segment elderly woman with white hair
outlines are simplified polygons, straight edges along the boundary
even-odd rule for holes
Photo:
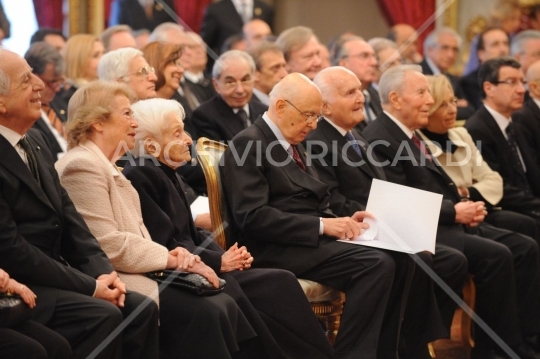
[[[152,99],[137,102],[132,108],[139,124],[136,134],[136,144],[133,153],[137,158],[125,167],[123,172],[138,192],[141,203],[143,219],[153,240],[171,250],[181,245],[190,251],[197,251],[202,259],[207,264],[227,282],[225,292],[235,299],[259,337],[261,348],[256,358],[327,358],[331,356],[332,350],[295,276],[288,271],[277,269],[250,269],[253,258],[245,247],[239,247],[235,244],[226,251],[212,240],[208,243],[198,235],[186,197],[184,181],[175,173],[178,167],[191,160],[189,148],[192,142],[184,130],[184,110],[175,100]]]
[[[179,270],[201,274],[217,288],[218,278],[212,269],[183,248],[176,246],[169,249],[153,240],[143,222],[139,198],[136,191],[115,164],[116,160],[134,146],[137,123],[133,117],[131,103],[136,99],[133,91],[125,85],[113,82],[96,81],[78,90],[69,102],[67,129],[69,151],[56,165],[62,185],[68,192],[77,209],[109,258],[119,275],[129,288],[153,299],[160,304],[160,358],[234,358],[242,343],[251,343],[256,334],[233,299],[224,293],[202,298],[169,285],[159,289],[157,283],[145,275],[148,271]]]

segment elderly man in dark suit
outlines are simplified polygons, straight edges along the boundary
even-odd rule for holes
[[[388,70],[383,74],[379,86],[384,114],[365,128],[363,133],[384,167],[386,176],[389,181],[444,195],[436,234],[438,242],[462,251],[469,263],[469,272],[474,275],[477,292],[476,303],[477,313],[506,344],[522,358],[540,358],[539,354],[524,342],[524,337],[533,338],[540,330],[538,320],[540,313],[540,280],[538,256],[538,244],[531,238],[482,223],[486,214],[484,202],[462,201],[454,184],[419,140],[414,130],[427,125],[429,110],[433,103],[427,79],[416,65],[401,65]],[[477,330],[474,358],[495,358],[499,355],[505,355],[484,331]]]
[[[271,105],[267,112],[234,138],[225,154],[222,175],[226,198],[231,210],[233,240],[248,247],[254,258],[253,266],[288,269],[298,277],[319,282],[345,292],[347,299],[335,345],[335,358],[396,358],[400,318],[402,317],[414,266],[409,257],[401,253],[390,252],[339,242],[335,240],[355,238],[367,224],[363,223],[366,212],[356,212],[350,217],[337,217],[329,208],[328,186],[319,180],[315,169],[308,165],[301,143],[312,129],[316,128],[322,105],[321,92],[306,76],[293,72],[275,86],[270,95]]]
[[[321,91],[324,103],[322,112],[325,118],[320,122],[315,130],[309,133],[306,142],[308,151],[311,155],[321,181],[328,183],[330,194],[330,208],[338,215],[346,216],[365,209],[373,179],[386,180],[383,168],[375,165],[377,159],[375,155],[367,152],[367,142],[355,128],[359,122],[363,121],[361,84],[354,73],[342,67],[333,67],[321,71],[313,80]],[[404,324],[411,325],[419,318],[423,318],[422,325],[413,330],[403,327],[402,332],[408,341],[406,350],[400,353],[400,358],[429,358],[427,342],[438,339],[437,320],[439,314],[432,292],[432,283],[421,270],[416,270],[415,275],[417,290],[412,289]],[[462,252],[437,243],[434,257],[424,253],[417,254],[456,292],[460,293],[467,271],[467,262]],[[449,329],[456,306],[442,290],[436,292],[444,324]],[[426,329],[426,333],[421,332],[422,327]],[[355,142],[358,146],[352,147]]]
[[[41,114],[40,92],[44,90],[43,82],[31,72],[31,68],[22,57],[0,48],[0,154],[0,252],[0,260],[3,268],[15,279],[28,285],[37,296],[37,305],[34,311],[34,319],[59,333],[68,340],[76,358],[88,357],[94,351],[101,358],[158,358],[157,320],[158,316],[157,306],[150,300],[138,294],[127,292],[124,285],[113,270],[112,266],[59,182],[51,154],[44,138],[39,131],[29,129]],[[128,323],[126,328],[108,344],[105,340],[122,321],[123,316],[132,312],[137,308],[143,310]]]
[[[255,64],[251,56],[240,50],[230,50],[219,57],[214,65],[212,73],[214,87],[218,94],[198,107],[192,114],[192,124],[195,130],[195,138],[204,137],[219,141],[229,141],[238,133],[252,124],[258,116],[262,115],[268,107],[252,97],[253,93]]]
[[[499,205],[503,208],[527,215],[535,219],[540,226],[540,169],[537,159],[537,154],[530,148],[526,138],[526,133],[534,131],[523,127],[523,120],[512,121],[514,111],[519,110],[523,105],[525,90],[520,64],[513,58],[496,58],[482,64],[479,73],[479,81],[481,85],[484,104],[469,120],[465,126],[482,153],[483,158],[493,170],[498,172],[503,179],[503,197]]]

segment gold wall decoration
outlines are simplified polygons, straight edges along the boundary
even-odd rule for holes
[[[69,0],[68,6],[69,32],[70,36],[79,33],[87,33],[99,36],[104,29],[105,20],[104,17],[104,0]]]

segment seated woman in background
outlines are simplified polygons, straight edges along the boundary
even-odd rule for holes
[[[483,201],[486,205],[488,213],[484,221],[497,227],[513,231],[530,236],[540,243],[540,237],[536,223],[533,219],[522,214],[506,210],[497,207],[503,196],[503,181],[500,175],[491,169],[483,159],[472,138],[464,127],[455,127],[457,113],[456,100],[451,85],[446,76],[442,75],[427,76],[430,87],[430,92],[434,100],[434,104],[431,108],[427,126],[419,133],[432,153],[447,174],[457,186],[461,196],[474,201]]]
[[[62,359],[68,359],[73,357],[70,346],[66,339],[59,334],[48,328],[32,320],[23,320],[19,318],[23,321],[7,328],[5,323],[0,322],[0,356],[5,359],[25,358],[40,359],[51,359],[55,358]],[[4,270],[0,269],[0,293],[8,292],[14,294],[19,295],[26,305],[30,308],[35,308],[37,296],[26,286],[19,283],[8,275]]]
[[[225,292],[232,296],[246,315],[260,338],[263,350],[256,358],[326,358],[332,355],[331,348],[295,276],[287,271],[276,269],[250,269],[253,259],[245,247],[238,248],[236,244],[226,251],[210,238],[206,240],[198,236],[185,194],[185,185],[175,169],[191,160],[189,148],[192,143],[191,139],[185,132],[183,123],[184,111],[180,104],[173,100],[149,99],[133,104],[134,115],[139,124],[136,134],[136,143],[133,153],[136,158],[125,167],[123,172],[138,192],[141,202],[143,218],[153,240],[170,249],[182,246],[191,251],[197,250],[203,261],[227,281]]]
[[[119,157],[134,147],[137,124],[132,115],[131,103],[135,98],[134,92],[126,85],[112,82],[96,81],[81,88],[73,95],[68,108],[67,134],[69,151],[56,165],[61,182],[93,234],[97,239],[121,278],[130,289],[151,297],[160,304],[160,358],[233,358],[240,349],[238,344],[254,338],[256,334],[232,298],[224,293],[206,297],[199,297],[168,285],[159,292],[157,283],[146,277],[144,273],[165,269],[182,270],[201,274],[217,287],[218,278],[213,270],[183,248],[176,247],[170,249],[152,240],[142,220],[140,202],[136,191],[114,164]]]
[[[104,53],[104,46],[97,36],[88,34],[78,34],[70,37],[66,44],[63,52],[63,56],[66,64],[66,76],[69,87],[61,91],[58,95],[67,105],[71,97],[78,88],[90,82],[98,79],[97,69],[99,61]]]

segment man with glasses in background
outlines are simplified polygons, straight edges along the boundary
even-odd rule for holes
[[[55,47],[43,41],[34,43],[29,48],[24,57],[32,69],[32,72],[44,82],[44,89],[41,93],[41,116],[32,127],[39,130],[48,140],[52,154],[55,160],[61,157],[67,150],[67,145],[64,124],[67,120],[67,109],[64,103],[58,99],[55,99],[55,95],[59,92],[65,79],[64,74],[65,63],[61,55]]]
[[[230,50],[221,55],[215,63],[212,72],[212,79],[217,95],[200,105],[193,113],[191,118],[195,133],[191,134],[196,139],[203,137],[218,141],[229,141],[238,133],[252,124],[258,116],[263,114],[267,110],[267,106],[252,98],[254,83],[255,64],[251,56],[243,51],[235,50]]]

